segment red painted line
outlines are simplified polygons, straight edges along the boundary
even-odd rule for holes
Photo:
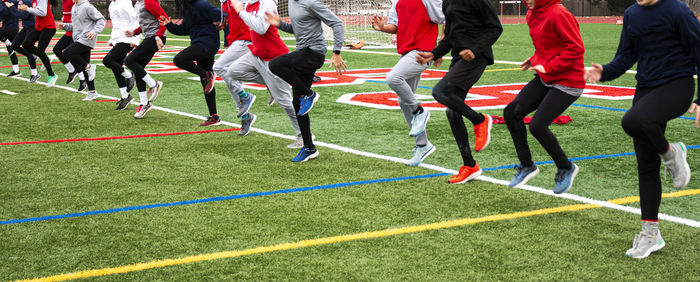
[[[236,131],[241,129],[239,128],[230,128],[226,129],[221,129],[198,131],[165,133],[123,136],[106,137],[88,138],[64,139],[49,140],[33,141],[15,142],[5,143],[0,143],[0,146],[15,145],[35,144],[44,143],[74,142],[83,141],[98,141],[119,139],[142,138],[151,137],[172,136],[176,135],[199,134],[221,132]]]
[[[93,102],[116,102],[120,100],[115,99],[111,99],[109,100],[96,100]]]

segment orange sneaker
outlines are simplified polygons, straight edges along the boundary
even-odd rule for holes
[[[472,167],[466,166],[462,166],[460,169],[458,174],[452,177],[448,180],[449,183],[454,184],[461,184],[473,179],[477,177],[482,174],[482,171],[478,164],[476,164]]]
[[[475,144],[474,149],[478,152],[483,150],[487,147],[490,142],[491,136],[491,132],[493,121],[490,115],[486,114],[482,114],[485,118],[483,122],[474,126],[475,140]]]

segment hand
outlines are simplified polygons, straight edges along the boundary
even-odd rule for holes
[[[441,57],[434,61],[434,65],[436,69],[439,69],[443,62],[443,58]]]
[[[159,19],[159,21],[160,25],[164,25],[163,26],[168,24],[172,22],[171,21],[170,19],[165,17],[166,16],[161,16]]]
[[[434,56],[435,55],[431,52],[419,52],[416,57],[417,62],[418,62],[422,64],[426,64],[432,60],[433,60]]]
[[[265,13],[266,19],[267,22],[271,25],[277,27],[280,25],[280,18],[276,10],[271,12],[269,11]]]
[[[547,73],[543,65],[534,65],[536,66],[532,66],[527,70],[534,71],[542,73]]]
[[[530,69],[532,67],[531,63],[530,58],[528,58],[520,64],[521,70],[521,71],[525,71]]]
[[[91,40],[95,39],[96,38],[96,34],[93,32],[88,32],[86,35],[87,38]]]
[[[231,8],[233,8],[237,13],[239,12],[243,10],[244,10],[245,7],[244,4],[236,0],[231,0],[229,1]]]
[[[17,8],[20,10],[25,11],[28,9],[28,6],[24,4],[19,4]]]
[[[161,50],[164,46],[164,45],[160,37],[156,36],[156,43],[158,50]]]
[[[125,36],[129,37],[133,37],[134,36],[134,32],[129,30],[128,30],[124,32]]]
[[[468,62],[474,59],[475,58],[475,54],[469,49],[467,49],[460,51],[459,54],[462,58],[464,60]]]
[[[340,55],[334,53],[332,56],[329,68],[334,67],[335,67],[336,71],[338,75],[342,75],[342,71],[346,71],[347,70],[347,66]]]
[[[65,23],[58,23],[57,25],[56,23],[56,28],[58,29],[62,29],[65,25]]]
[[[14,6],[14,3],[8,2],[2,2],[4,3],[6,7],[10,8],[10,7]]]
[[[592,68],[587,70],[586,71],[584,75],[584,79],[591,83],[595,83],[599,82],[602,76],[603,67],[600,64],[592,63]]]
[[[689,111],[691,113],[695,112],[695,128],[700,128],[700,105],[696,104],[697,103],[692,103],[691,107]]]
[[[216,29],[219,30],[224,30],[225,26],[226,25],[222,22],[215,22],[213,23]]]
[[[375,15],[372,19],[372,26],[375,30],[379,31],[383,31],[384,26],[386,22],[382,17]]]

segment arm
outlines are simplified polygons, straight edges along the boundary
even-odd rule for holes
[[[0,17],[2,18],[6,18],[10,16],[11,14],[9,10],[10,10],[10,8],[6,6],[4,2],[2,3],[0,3]]]
[[[489,49],[499,38],[503,30],[497,15],[494,11],[490,1],[483,0],[475,2],[482,17],[483,27],[482,25],[481,35],[474,45],[469,47],[475,56],[485,50]]]
[[[288,33],[294,34],[293,26],[289,23],[282,21],[281,20],[276,10],[274,11],[269,11],[265,13],[266,18],[265,18],[267,23],[271,25],[275,26],[280,30],[284,31]]]
[[[442,0],[423,0],[423,3],[430,18],[433,23],[440,24],[444,24],[445,22],[445,17],[442,10]]]
[[[67,31],[73,31],[72,24],[73,23],[64,23],[64,26],[63,24],[62,29],[66,30]]]
[[[638,55],[634,49],[634,43],[627,38],[625,30],[626,30],[626,25],[629,21],[626,15],[623,18],[623,26],[617,51],[615,56],[611,62],[603,67],[603,70],[601,76],[600,81],[609,81],[615,79],[623,74],[637,62]]]
[[[563,46],[563,48],[560,53],[549,61],[544,63],[543,66],[546,73],[556,73],[561,72],[572,66],[579,58],[583,58],[585,50],[577,22],[573,17],[562,16],[555,19],[553,23],[554,24],[555,32],[558,36]]]
[[[375,15],[372,20],[372,26],[375,30],[387,33],[394,34],[397,32],[398,19],[395,7],[396,3],[393,3],[390,11],[388,19],[386,21],[381,17]]]
[[[280,25],[278,26],[278,30],[279,29],[285,32],[292,34],[294,34],[293,26],[289,23],[282,21],[280,21]]]
[[[48,0],[38,0],[37,3],[37,8],[27,8],[27,12],[36,16],[43,17],[45,17],[47,13],[48,5]]]
[[[90,9],[88,11],[87,16],[91,19],[96,23],[94,28],[91,32],[96,36],[98,34],[103,30],[105,26],[106,20],[104,17],[94,6],[90,5]]]
[[[344,43],[344,25],[342,21],[333,13],[319,0],[313,3],[310,7],[310,12],[316,15],[320,19],[327,25],[333,29],[334,38],[334,42],[333,49],[334,53],[339,53]]]
[[[697,20],[693,14],[687,7],[683,5],[685,11],[681,16],[677,17],[677,23],[681,44],[689,51],[694,58],[696,63],[696,76],[700,71],[700,48],[697,46],[700,46],[700,21]],[[697,105],[700,105],[700,84],[698,84],[697,99],[693,102]],[[696,128],[698,124],[698,120],[696,117]],[[698,114],[700,114],[699,110]]]
[[[169,19],[165,18],[165,20],[161,20],[161,24],[162,24],[166,27],[169,32],[175,35],[179,35],[183,36],[185,35],[189,35],[189,31],[191,26],[189,17],[183,17],[183,19],[181,23],[180,24],[176,24],[169,21]]]
[[[160,5],[157,0],[145,0],[144,5],[146,10],[152,14],[156,19],[160,19],[162,17],[160,16],[168,18],[167,14],[165,12]],[[156,35],[160,37],[164,35],[166,30],[165,26],[161,25],[160,25],[158,31]],[[137,33],[135,32],[135,34],[139,34]]]
[[[237,8],[236,9],[240,18],[249,26],[251,30],[261,35],[265,34],[269,28],[270,24],[267,20],[267,16],[264,15],[268,12],[276,12],[276,7],[274,3],[270,0],[261,0],[258,12],[254,14],[248,12],[243,9]]]

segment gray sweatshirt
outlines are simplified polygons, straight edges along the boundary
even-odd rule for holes
[[[82,44],[91,48],[95,47],[97,39],[97,36],[93,39],[87,39],[87,33],[92,32],[97,35],[101,32],[105,26],[105,17],[87,0],[81,0],[79,3],[74,5],[71,10],[72,16],[72,23],[66,23],[63,28],[64,30],[73,32],[73,41]]]
[[[319,0],[288,0],[288,8],[291,24],[284,22],[280,22],[279,30],[280,29],[286,32],[295,34],[297,50],[307,47],[316,52],[325,54],[327,50],[323,33],[321,21],[333,29],[334,39],[333,51],[340,51],[343,46],[344,40],[344,23]]]

